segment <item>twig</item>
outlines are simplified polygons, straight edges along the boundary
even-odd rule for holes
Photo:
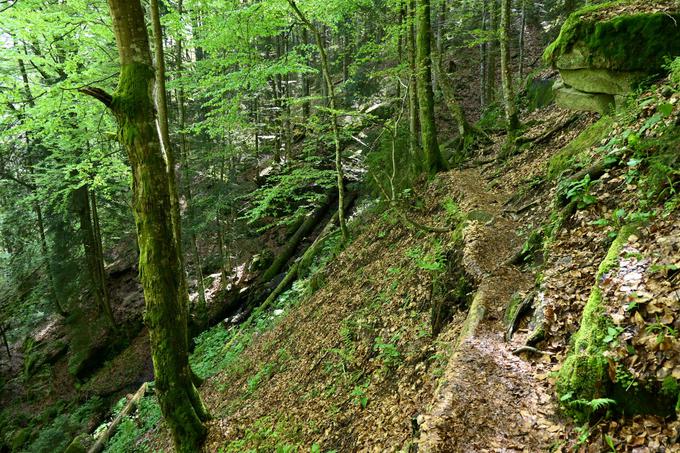
[[[554,355],[554,353],[552,352],[539,350],[539,349],[529,346],[522,346],[512,351],[513,356],[514,355],[518,355],[522,353],[533,353],[543,355]]]

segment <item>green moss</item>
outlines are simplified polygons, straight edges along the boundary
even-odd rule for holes
[[[111,108],[119,121],[119,137],[123,144],[132,143],[138,134],[134,119],[140,119],[148,118],[153,108],[153,99],[150,89],[154,74],[153,68],[144,64],[135,63],[122,66],[118,86],[113,95]]]
[[[604,275],[610,271],[617,265],[620,252],[629,237],[635,230],[634,225],[628,225],[621,228],[617,237],[611,245],[606,256],[599,266],[596,278],[596,282],[592,289],[584,310],[579,330],[575,334],[572,348],[567,358],[560,369],[556,385],[558,395],[561,401],[586,400],[607,396],[611,386],[607,372],[608,362],[603,353],[609,346],[603,341],[607,334],[607,328],[612,324],[606,315],[602,293],[599,283]],[[568,411],[578,419],[583,417],[582,409],[577,406],[568,406]]]
[[[596,145],[606,137],[611,130],[614,122],[613,118],[609,116],[603,116],[602,118],[579,134],[576,138],[569,143],[550,159],[548,165],[548,178],[553,180],[569,169],[582,166],[588,159],[588,151],[591,147]]]
[[[503,320],[506,327],[510,325],[513,321],[521,303],[523,300],[521,296],[517,293],[515,293],[508,304],[505,311]]]
[[[665,56],[674,56],[680,54],[680,28],[675,26],[680,14],[669,15],[664,13],[647,13],[617,16],[605,21],[597,21],[587,17],[594,12],[603,10],[622,2],[610,2],[586,7],[572,14],[564,24],[558,37],[544,52],[544,60],[554,66],[560,57],[576,46],[584,47],[588,58],[593,67],[631,71],[640,70],[655,71],[661,69]]]

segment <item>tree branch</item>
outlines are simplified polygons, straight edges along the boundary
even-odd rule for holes
[[[104,90],[100,88],[94,87],[82,87],[77,90],[82,93],[90,96],[98,100],[104,104],[108,108],[110,108],[112,104],[112,96]]]

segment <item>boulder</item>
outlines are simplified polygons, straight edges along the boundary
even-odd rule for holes
[[[565,84],[583,92],[592,93],[603,93],[613,95],[624,95],[631,92],[636,85],[648,75],[642,71],[630,72],[626,71],[620,72],[594,68],[583,68],[581,69],[560,69],[560,75]]]
[[[553,87],[556,98],[555,98],[557,105],[571,110],[582,111],[591,111],[603,114],[610,112],[615,105],[615,100],[613,95],[602,93],[587,93],[568,86],[558,80]]]
[[[680,13],[677,3],[672,0],[662,0],[658,2],[646,2],[639,0],[625,0],[586,7],[572,14],[565,22],[558,37],[545,51],[544,58],[552,67],[559,70],[563,83],[556,83],[554,88],[558,104],[568,108],[605,112],[639,85],[648,78],[663,72],[666,59],[680,55]]]

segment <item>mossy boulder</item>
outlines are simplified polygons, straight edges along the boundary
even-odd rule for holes
[[[632,1],[617,1],[586,7],[572,14],[564,24],[557,39],[544,52],[544,60],[558,70],[564,83],[555,87],[558,104],[571,109],[603,112],[614,104],[615,97],[625,95],[646,79],[663,71],[663,66],[667,59],[680,55],[680,14],[676,3],[661,1],[658,10],[652,9],[643,3]]]

